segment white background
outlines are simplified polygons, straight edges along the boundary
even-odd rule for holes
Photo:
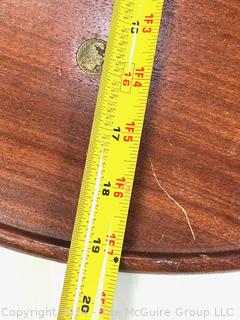
[[[229,319],[240,320],[240,271],[231,273],[196,275],[177,275],[120,273],[119,276],[112,320],[118,320],[138,319],[187,320],[203,319],[216,320]],[[60,263],[34,257],[6,249],[0,247],[0,320],[6,320],[29,319],[33,320],[44,319],[52,320],[56,318],[66,266]]]

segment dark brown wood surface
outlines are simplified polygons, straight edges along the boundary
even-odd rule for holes
[[[240,0],[173,0],[165,2],[163,19],[136,176],[126,233],[121,269],[144,271],[207,271],[235,269],[240,268]],[[79,45],[85,40],[91,38],[107,39],[112,4],[111,0],[41,0],[1,0],[0,5],[0,225],[0,241],[3,245],[58,260],[66,260],[70,241],[98,88],[99,77],[85,74],[77,67],[76,54]]]

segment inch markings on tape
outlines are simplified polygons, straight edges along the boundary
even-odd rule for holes
[[[90,139],[75,222],[58,316],[58,320],[99,319],[105,320],[110,319],[126,224],[137,160],[149,90],[164,0],[116,0],[114,5],[112,18],[97,102]]]

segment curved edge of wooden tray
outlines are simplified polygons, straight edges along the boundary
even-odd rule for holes
[[[240,251],[217,252],[204,254],[204,252],[198,253],[152,253],[132,252],[124,250],[121,260],[120,270],[124,271],[141,272],[170,273],[191,273],[214,272],[220,272],[240,269]],[[67,241],[58,240],[50,238],[42,237],[29,233],[20,231],[12,227],[0,226],[0,244],[5,247],[41,257],[63,262],[67,261],[70,243]]]

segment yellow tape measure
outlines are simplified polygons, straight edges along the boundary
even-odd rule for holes
[[[163,5],[163,0],[116,0],[114,5],[113,14],[100,87],[90,140],[73,234],[60,306],[58,320],[93,319],[110,319],[126,224],[140,141],[147,101]]]

